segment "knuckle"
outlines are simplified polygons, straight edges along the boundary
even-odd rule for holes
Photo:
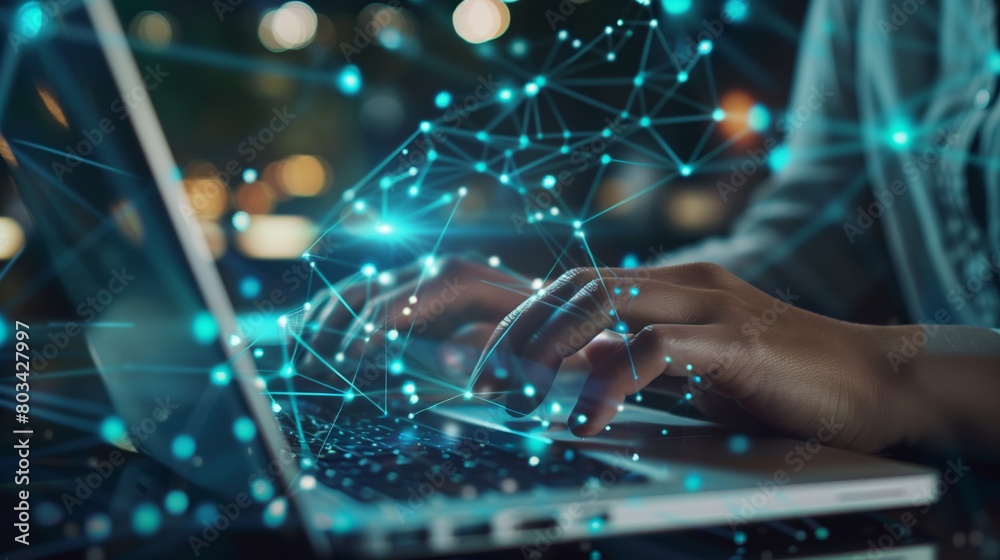
[[[596,275],[595,271],[592,268],[578,267],[569,270],[560,277],[560,279],[576,284],[581,282],[585,283],[593,279]]]

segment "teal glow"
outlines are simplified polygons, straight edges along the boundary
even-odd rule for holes
[[[692,170],[691,166],[687,165],[683,165],[680,169],[680,173],[681,175],[686,177],[691,175],[692,174]]]
[[[787,168],[791,160],[789,148],[785,145],[779,145],[771,152],[768,158],[769,166],[773,172],[779,172]]]
[[[909,143],[910,139],[910,134],[905,130],[900,129],[893,132],[891,136],[891,139],[894,144],[901,147],[905,146]]]
[[[242,177],[244,182],[248,183],[252,183],[258,180],[258,175],[257,171],[251,168],[249,168],[243,171]]]
[[[361,274],[366,277],[372,277],[376,275],[378,271],[377,266],[371,263],[365,263],[361,268]]]
[[[110,443],[116,443],[126,436],[126,429],[125,425],[121,419],[115,416],[111,416],[104,419],[100,426],[101,437],[106,441]]]
[[[242,232],[247,230],[250,224],[251,220],[249,214],[243,211],[239,211],[233,214],[232,220],[232,224],[234,228],[238,231]]]
[[[710,54],[713,50],[714,46],[711,40],[702,40],[698,45],[698,53],[705,55]]]
[[[450,92],[444,91],[440,91],[435,97],[434,102],[435,106],[439,109],[444,109],[451,105],[452,101],[452,96]]]
[[[672,362],[672,358],[670,356],[666,356],[664,360],[668,364]]]
[[[258,296],[261,291],[261,282],[255,277],[251,276],[247,276],[240,282],[239,289],[242,296],[247,299],[252,299]]]
[[[742,532],[735,532],[734,535],[734,543],[739,546],[744,545],[747,541],[747,535]]]
[[[677,74],[677,80],[679,83],[683,83],[687,82],[689,78],[689,74],[685,71],[682,71]]]
[[[627,333],[629,328],[628,325],[624,322],[621,322],[621,321],[617,323],[615,327],[615,331],[619,333]]]
[[[747,0],[729,0],[724,4],[723,13],[731,22],[741,22],[745,20],[749,13],[749,5]]]
[[[728,446],[731,453],[736,454],[744,454],[749,450],[750,444],[750,440],[746,435],[740,434],[736,434],[729,439]]]
[[[251,496],[257,501],[261,503],[265,502],[273,497],[274,493],[274,489],[272,484],[263,478],[255,478],[249,487]]]
[[[701,478],[696,474],[688,474],[684,480],[684,486],[687,491],[696,491],[700,489],[702,484]]]
[[[771,121],[770,113],[767,108],[760,104],[754,104],[748,112],[747,117],[748,126],[753,130],[759,132],[765,130],[769,125]]]
[[[719,122],[723,121],[726,117],[726,114],[724,110],[720,108],[716,108],[712,113],[712,117],[714,121]]]
[[[136,507],[133,512],[132,519],[132,526],[135,532],[141,536],[149,536],[155,534],[160,528],[162,521],[162,514],[155,504],[144,502]]]
[[[186,460],[191,458],[194,454],[196,450],[196,442],[192,437],[186,434],[180,434],[173,439],[171,447],[173,455],[180,460]]]
[[[265,525],[270,528],[275,528],[282,525],[287,516],[287,500],[282,497],[278,497],[265,508],[263,515],[263,521]]]
[[[363,82],[360,69],[352,64],[343,68],[339,74],[337,80],[337,84],[341,92],[349,96],[356,95],[362,88]]]
[[[528,384],[523,388],[523,392],[525,396],[530,397],[534,397],[536,394],[536,390],[534,386],[530,384]]]
[[[498,96],[499,99],[504,102],[507,102],[513,99],[513,92],[509,89],[503,89],[499,91]]]
[[[546,175],[542,180],[542,184],[543,188],[550,189],[556,186],[557,182],[556,177],[552,175]]]
[[[1,314],[0,316],[0,344],[4,343],[6,338],[8,329],[6,325],[7,321]]]
[[[829,536],[829,530],[824,527],[820,527],[816,529],[814,533],[817,540],[826,540]]]
[[[635,254],[629,253],[624,256],[622,262],[622,268],[636,268],[640,266],[639,258]]]
[[[221,364],[212,369],[210,375],[210,379],[213,384],[219,386],[223,386],[228,385],[232,378],[232,371],[228,364]]]
[[[254,422],[250,418],[244,417],[240,417],[235,420],[233,424],[232,431],[234,436],[237,440],[245,443],[250,441],[255,437],[257,430]]]
[[[29,1],[19,8],[16,15],[16,25],[19,32],[25,39],[33,39],[39,35],[47,17],[38,1]]]
[[[393,360],[390,364],[389,369],[391,373],[396,374],[401,374],[404,370],[404,363],[400,360]]]
[[[663,9],[669,14],[674,15],[682,14],[688,12],[692,5],[692,0],[662,0]]]
[[[649,127],[651,123],[651,119],[649,117],[645,116],[640,119],[640,126],[641,126],[645,128]]]
[[[588,419],[586,415],[584,414],[579,414],[576,419],[578,424],[582,424],[581,425],[586,423]]]
[[[411,381],[408,381],[403,384],[402,389],[403,393],[407,395],[413,395],[416,391],[416,387],[415,383]]]
[[[218,327],[214,318],[208,311],[203,311],[196,314],[192,321],[192,333],[195,341],[202,345],[206,345],[211,344],[217,340],[218,334]]]
[[[187,510],[189,503],[189,498],[182,490],[172,490],[165,496],[164,505],[164,509],[169,513],[173,515],[179,515]]]

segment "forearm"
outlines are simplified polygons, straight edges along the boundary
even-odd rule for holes
[[[900,387],[889,391],[898,391],[900,412],[897,419],[905,424],[905,443],[940,449],[959,447],[993,458],[1000,457],[1000,334],[989,330],[965,326],[918,326],[888,327],[881,347],[890,376]]]

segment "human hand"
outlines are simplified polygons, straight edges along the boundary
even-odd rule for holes
[[[610,422],[625,399],[664,375],[687,381],[687,398],[711,417],[729,416],[738,411],[791,435],[807,438],[828,432],[830,445],[871,452],[906,439],[907,427],[893,412],[899,410],[895,388],[900,380],[879,351],[880,327],[852,324],[814,314],[767,295],[716,265],[700,263],[649,269],[575,269],[563,275],[541,294],[528,299],[499,323],[479,360],[477,390],[505,390],[507,408],[524,415],[534,410],[547,393],[563,360],[583,349],[596,359],[571,418],[571,429],[579,436],[594,435]],[[619,339],[609,344],[606,336],[594,339],[610,330]],[[785,299],[794,301],[795,295],[786,292]],[[506,375],[495,375],[502,367]]]

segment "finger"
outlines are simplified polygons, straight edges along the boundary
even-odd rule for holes
[[[599,334],[589,343],[581,349],[581,352],[591,366],[601,363],[605,359],[627,342],[620,336],[606,331]]]
[[[610,423],[627,396],[638,392],[666,372],[674,370],[687,371],[686,363],[701,362],[711,358],[713,349],[718,348],[723,342],[724,331],[716,325],[668,325],[658,324],[645,327],[625,344],[596,366],[585,382],[579,399],[570,418],[571,429],[577,436],[589,436],[597,433]]]
[[[518,363],[523,365],[525,381],[534,387],[533,395],[512,394],[507,406],[516,410],[532,410],[548,391],[562,362],[585,346],[604,329],[611,328],[620,333],[636,332],[650,324],[699,324],[711,322],[719,316],[720,301],[725,301],[726,295],[715,290],[683,287],[656,281],[647,281],[637,285],[612,285],[599,279],[590,282],[561,307],[535,332],[519,355]]]

